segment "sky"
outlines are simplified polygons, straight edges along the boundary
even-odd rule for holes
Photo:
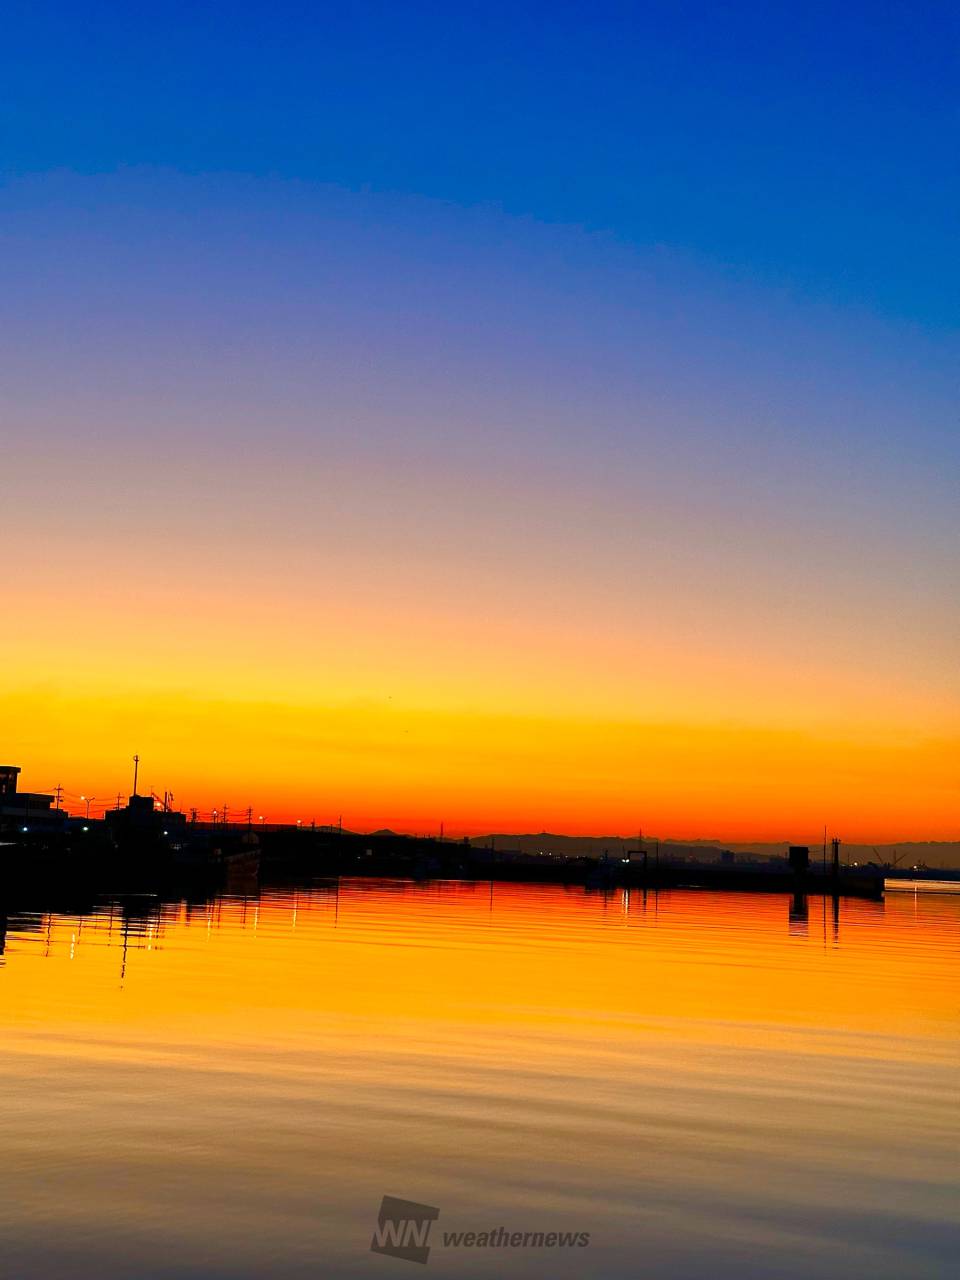
[[[730,839],[814,839],[825,825],[848,840],[957,839],[958,718],[957,145],[959,20],[945,5],[389,5],[73,5],[13,4],[0,60],[0,512],[5,579],[0,637],[0,755],[24,767],[23,786],[107,798],[130,789],[133,752],[142,755],[141,782],[187,806],[413,831],[555,830]]]

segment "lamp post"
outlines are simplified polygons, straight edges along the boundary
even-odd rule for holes
[[[90,804],[97,798],[92,796],[88,797],[81,795],[80,800],[86,804],[86,811],[85,813],[86,819],[88,822],[90,818]]]

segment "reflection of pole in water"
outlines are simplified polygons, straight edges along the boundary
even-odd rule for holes
[[[125,973],[127,958],[129,927],[129,916],[125,909],[123,912],[123,935],[121,956],[120,981],[122,986],[125,977]]]

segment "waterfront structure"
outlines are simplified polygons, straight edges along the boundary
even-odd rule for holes
[[[12,765],[0,765],[0,832],[32,833],[37,832],[63,832],[69,815],[54,803],[56,798],[53,794],[27,792],[18,790],[18,777],[22,768]]]

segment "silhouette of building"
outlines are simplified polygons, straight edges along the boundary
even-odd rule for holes
[[[809,868],[810,861],[809,846],[790,846],[789,851],[788,858],[790,869],[797,874],[805,873]]]
[[[68,816],[63,810],[54,806],[55,796],[48,794],[18,791],[18,776],[21,771],[20,766],[0,765],[0,831],[40,832],[63,831]]]
[[[127,807],[107,811],[103,816],[107,830],[118,844],[157,841],[181,834],[186,826],[186,819],[184,813],[164,808],[158,808],[152,796],[142,796],[135,793],[128,797]]]

